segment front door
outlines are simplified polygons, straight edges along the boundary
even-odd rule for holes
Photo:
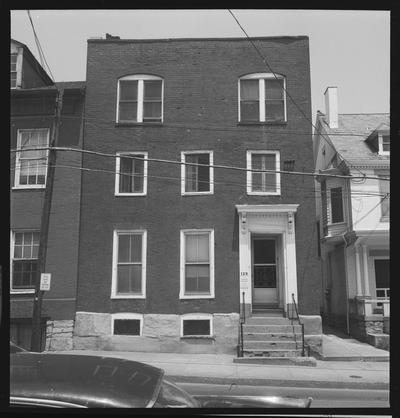
[[[276,239],[272,238],[254,237],[252,241],[253,281],[253,303],[258,304],[278,304],[277,283],[277,273],[276,250]]]

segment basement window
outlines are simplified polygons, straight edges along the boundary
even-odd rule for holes
[[[113,314],[112,323],[112,335],[121,335],[140,336],[142,333],[142,328],[143,316],[139,314],[122,313],[118,314]]]
[[[203,314],[188,314],[183,316],[182,317],[181,336],[186,337],[194,336],[195,337],[203,336],[204,337],[208,337],[212,336],[212,324],[211,315]]]

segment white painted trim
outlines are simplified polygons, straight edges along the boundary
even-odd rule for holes
[[[379,133],[378,136],[378,154],[381,155],[385,155],[390,156],[390,151],[384,151],[383,148],[383,136],[389,136],[390,138],[390,135],[384,135],[381,133]]]
[[[179,299],[215,299],[215,276],[214,270],[215,270],[214,247],[214,229],[184,229],[180,231],[180,288]],[[199,233],[209,233],[209,243],[210,247],[209,251],[210,259],[210,294],[198,295],[185,295],[185,234],[197,234]]]
[[[119,229],[113,231],[113,247],[112,262],[111,299],[146,299],[146,273],[147,265],[146,267],[147,249],[147,230],[117,230]],[[142,234],[142,280],[141,287],[142,285],[142,290],[141,294],[118,294],[116,290],[117,288],[117,280],[118,262],[117,264],[118,256],[118,234]]]
[[[181,164],[181,196],[194,195],[210,195],[214,194],[214,170],[213,163],[214,165],[213,155],[213,151],[209,150],[192,150],[188,151],[181,151],[181,162],[184,164]],[[209,177],[210,189],[209,191],[193,192],[185,192],[186,180],[186,169],[185,171],[186,155],[189,154],[209,154],[209,162],[210,166],[209,169]]]
[[[235,205],[236,209],[237,209],[238,213],[259,213],[290,212],[296,212],[300,204],[272,204],[270,205]]]
[[[20,153],[18,150],[15,154],[15,167],[14,184],[12,189],[42,189],[46,187],[47,181],[48,157],[49,150],[46,150],[46,163],[45,180],[45,184],[36,184],[28,185],[30,184],[23,185],[19,184],[20,170]],[[50,128],[35,128],[29,129],[23,128],[25,129],[17,129],[17,149],[23,152],[23,149],[20,150],[21,146],[21,133],[23,132],[38,131],[42,131],[47,133],[47,140],[45,146],[47,147],[49,146],[49,142]]]
[[[143,151],[143,152],[136,151],[134,152],[116,152],[116,164],[115,187],[115,191],[114,196],[143,196],[147,195],[147,191],[148,159],[148,152]],[[144,155],[143,182],[143,192],[137,193],[134,192],[130,193],[119,193],[119,181],[120,175],[119,177],[120,167],[120,157],[126,155]]]
[[[185,314],[181,315],[180,337],[188,337],[191,335],[184,335],[183,332],[183,324],[184,320],[209,320],[210,326],[210,334],[208,335],[196,335],[194,336],[199,337],[203,336],[206,337],[210,337],[214,336],[213,323],[213,316],[212,314],[192,313],[188,313],[190,314]]]
[[[276,172],[276,192],[258,192],[260,191],[254,192],[252,190],[252,171],[247,171],[246,174],[246,191],[248,195],[281,195],[281,178],[280,173]],[[280,169],[280,151],[276,150],[246,150],[246,164],[247,170],[252,170],[251,158],[252,154],[275,154],[275,166],[277,171],[281,170]]]
[[[131,75],[124,76],[118,79],[117,84],[117,92],[116,115],[116,123],[143,123],[143,109],[144,87],[144,81],[151,80],[159,80],[162,82],[161,89],[161,123],[163,123],[164,103],[164,79],[158,76],[146,74],[137,74]],[[124,81],[127,80],[134,80],[138,81],[138,87],[137,110],[137,121],[124,121],[120,122],[119,117],[119,109],[120,87],[120,81]]]
[[[140,331],[139,335],[132,335],[126,334],[126,336],[133,337],[143,336],[143,314],[124,312],[120,312],[122,313],[115,313],[111,314],[111,335],[115,335],[114,332],[114,321],[117,319],[127,319],[140,320]],[[117,334],[117,336],[124,336],[121,334]]]
[[[381,255],[379,256],[369,256],[372,260],[372,267],[373,279],[373,283],[374,297],[377,298],[376,289],[376,275],[375,264],[375,260],[388,260],[390,264],[390,256]]]

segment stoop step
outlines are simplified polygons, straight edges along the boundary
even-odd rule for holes
[[[247,357],[301,357],[302,351],[301,349],[244,349],[243,351],[243,355]]]
[[[257,316],[253,316],[249,318],[247,318],[245,323],[251,325],[258,325],[256,324],[265,325],[291,325],[291,323],[290,319],[281,317],[258,316]]]
[[[277,332],[272,333],[252,332],[244,332],[243,337],[245,341],[276,341],[274,340],[283,341],[301,341],[302,335],[301,333],[283,333]]]
[[[294,341],[259,341],[244,341],[244,350],[262,350],[262,351],[278,349],[290,349],[295,350],[299,348],[299,344]]]
[[[297,324],[292,325],[284,324],[279,325],[267,324],[269,325],[261,324],[247,324],[247,321],[243,326],[243,331],[247,333],[247,332],[270,333],[301,333],[301,326]]]

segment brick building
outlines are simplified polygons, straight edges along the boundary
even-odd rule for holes
[[[287,317],[292,310],[292,294],[303,316],[320,315],[320,271],[317,257],[314,188],[313,177],[264,171],[269,170],[313,172],[312,126],[285,93],[284,86],[305,115],[311,120],[309,43],[307,36],[253,38],[275,72],[271,74],[247,39],[187,39],[125,40],[109,37],[88,40],[84,135],[84,149],[98,154],[84,153],[83,158],[78,288],[73,347],[139,351],[212,352],[235,352],[238,339],[239,309],[244,300],[247,316],[257,309],[272,309]],[[241,167],[245,170],[221,168],[217,166]]]
[[[54,126],[55,106],[58,91],[63,89],[63,95],[58,142],[59,146],[82,147],[81,131],[84,91],[84,82],[54,83],[24,44],[11,39],[10,63],[11,148],[21,150],[11,154],[11,172],[10,183],[11,187],[10,286],[10,336],[16,343],[29,348],[31,339],[33,300],[38,264],[38,253],[43,202],[48,173],[48,150],[31,151],[24,151],[24,148],[48,147]],[[53,187],[53,193],[47,245],[46,264],[46,272],[52,273],[51,288],[44,296],[42,308],[42,348],[45,348],[47,328],[47,345],[51,344],[53,349],[72,347],[72,323],[75,313],[79,227],[81,163],[81,153],[61,153],[57,156]]]

